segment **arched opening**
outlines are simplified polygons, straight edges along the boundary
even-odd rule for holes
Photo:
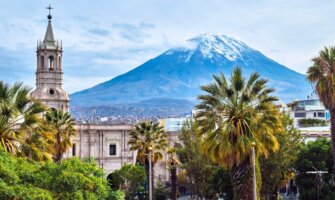
[[[54,70],[54,57],[53,56],[49,56],[48,62],[49,64],[49,70],[52,71]]]
[[[117,189],[117,185],[113,182],[113,173],[111,173],[107,176],[107,180],[109,185],[111,189]]]
[[[41,56],[40,63],[41,68],[44,69],[44,56]]]
[[[61,56],[58,56],[58,65],[60,67],[58,67],[60,71],[62,69]]]

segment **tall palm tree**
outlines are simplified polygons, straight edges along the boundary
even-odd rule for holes
[[[63,155],[68,149],[72,145],[71,138],[72,137],[76,136],[77,132],[75,128],[75,122],[74,120],[68,112],[64,112],[60,110],[51,109],[45,114],[47,122],[51,125],[55,132],[54,136],[55,142],[55,152],[53,156],[54,161],[57,162],[61,161]]]
[[[319,97],[320,101],[324,104],[325,108],[329,110],[331,118],[331,125],[330,132],[331,130],[332,150],[332,157],[335,161],[335,47],[326,47],[320,51],[318,56],[312,59],[313,65],[308,69],[307,74],[307,78],[314,86],[314,90]],[[334,178],[335,176],[335,165],[333,165],[333,169],[332,172]]]
[[[162,151],[166,150],[168,146],[168,135],[164,132],[163,128],[158,123],[150,121],[144,121],[136,124],[133,129],[130,133],[130,137],[128,143],[130,146],[130,150],[137,151],[137,158],[145,167],[148,181],[149,179],[149,149],[152,148],[152,169],[154,169],[154,166],[157,161],[163,158]],[[152,182],[154,186],[154,170],[152,170]]]
[[[29,96],[30,89],[21,83],[16,83],[12,86],[0,81],[0,148],[4,149],[4,150],[13,154],[19,153],[21,145],[28,136],[27,131],[29,129],[37,126],[40,119],[40,115],[45,111],[45,107],[40,103],[32,100]]]
[[[235,199],[253,199],[253,180],[251,157],[252,143],[256,143],[256,150],[257,156],[267,156],[270,152],[278,150],[279,145],[274,134],[281,129],[281,124],[277,117],[278,112],[273,103],[278,99],[271,95],[274,90],[266,86],[267,80],[261,79],[259,74],[255,73],[251,74],[248,80],[243,77],[241,68],[237,67],[233,70],[229,83],[223,73],[219,76],[213,75],[215,82],[201,87],[207,93],[198,97],[201,102],[197,107],[199,111],[196,117],[200,128],[200,135],[204,141],[201,146],[204,153],[210,156],[213,161],[223,166],[231,171],[231,180],[234,187],[234,193]]]

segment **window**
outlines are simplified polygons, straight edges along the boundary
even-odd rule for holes
[[[42,70],[44,67],[44,56],[41,56],[41,60],[39,61],[42,63],[40,63]]]
[[[320,117],[324,118],[325,117],[325,113],[323,112],[318,112],[318,117]]]
[[[110,144],[109,147],[109,155],[116,155],[116,145],[114,144]]]
[[[58,66],[60,67],[58,67],[61,71],[61,58],[62,57],[58,56]]]
[[[76,144],[75,142],[72,146],[72,156],[76,156]]]
[[[52,71],[54,70],[54,57],[53,56],[49,56],[49,60],[48,58],[49,64],[49,70]]]
[[[314,112],[314,117],[316,117],[316,112]]]
[[[306,117],[306,113],[295,113],[294,116],[297,117]]]

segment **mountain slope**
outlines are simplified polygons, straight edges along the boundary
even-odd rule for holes
[[[212,74],[218,74],[220,71],[229,76],[233,67],[237,65],[242,66],[245,76],[253,72],[257,72],[269,80],[269,85],[276,89],[276,93],[282,101],[290,101],[297,99],[305,98],[311,91],[309,84],[305,81],[305,76],[290,69],[266,57],[260,52],[233,38],[224,35],[222,36],[204,34],[188,40],[188,46],[171,49],[128,72],[115,78],[85,90],[71,94],[72,106],[85,105],[117,104],[134,103],[150,99],[164,98],[189,100],[194,102],[197,95],[201,94],[200,86],[213,81]]]

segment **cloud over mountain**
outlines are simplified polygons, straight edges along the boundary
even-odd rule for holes
[[[253,72],[257,72],[269,80],[269,85],[276,89],[276,93],[283,101],[291,101],[297,98],[300,99],[305,98],[311,91],[309,84],[305,81],[305,76],[290,69],[282,65],[267,57],[260,52],[250,47],[241,41],[225,35],[221,36],[217,35],[203,34],[188,40],[187,45],[170,49],[157,57],[149,60],[140,66],[124,74],[85,90],[75,93],[71,95],[73,106],[80,105],[94,105],[109,104],[134,103],[150,99],[164,98],[177,99],[183,99],[191,101],[196,101],[196,97],[201,93],[200,86],[212,82],[212,75],[221,72],[229,76],[233,67],[240,66],[243,68],[245,74],[248,75]]]

